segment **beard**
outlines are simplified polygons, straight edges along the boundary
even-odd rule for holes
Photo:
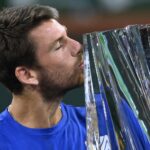
[[[72,72],[66,72],[62,70],[55,71],[51,71],[41,68],[39,74],[38,78],[39,80],[38,90],[39,92],[46,102],[49,102],[60,97],[62,98],[65,94],[67,92],[70,90],[80,86],[83,84],[83,72],[79,72],[76,70],[75,70]]]

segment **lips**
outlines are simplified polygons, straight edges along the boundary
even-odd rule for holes
[[[82,70],[84,68],[84,64],[83,59],[79,65],[79,66]]]

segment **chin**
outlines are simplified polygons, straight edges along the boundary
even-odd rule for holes
[[[82,86],[84,83],[84,78],[82,74],[78,79],[77,82],[76,82],[74,87],[76,88]]]
[[[79,85],[83,85],[84,81],[84,74],[82,73],[79,78]]]
[[[79,78],[79,79],[75,81],[78,81],[71,84],[70,83],[70,87],[69,85],[67,89],[66,90],[66,91],[70,91],[70,90],[83,86],[84,80],[83,79],[85,78]]]

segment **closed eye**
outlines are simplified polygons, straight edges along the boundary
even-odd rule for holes
[[[59,50],[62,46],[61,44],[60,46],[55,49],[55,50]]]
[[[63,48],[63,42],[62,41],[58,41],[56,45],[56,46],[55,50],[59,50],[62,46]]]

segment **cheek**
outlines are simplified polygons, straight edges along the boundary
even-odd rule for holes
[[[45,68],[52,72],[56,73],[65,74],[65,73],[67,74],[71,74],[75,72],[75,69],[77,72],[77,59],[76,57],[72,57],[67,50],[66,48],[63,52],[63,49],[62,51],[60,50],[59,52],[59,50],[46,55],[45,58],[44,60],[43,58],[43,64],[44,68]]]
[[[56,61],[54,62],[53,60],[52,67],[58,70],[59,69],[64,72],[66,71],[69,72],[67,71],[71,71],[75,70],[77,65],[76,66],[76,61],[70,58],[66,57],[62,59],[58,58],[57,63]]]
[[[59,61],[61,62],[51,64],[46,67],[48,71],[52,73],[57,76],[59,76],[59,78],[63,78],[64,79],[68,77],[68,75],[69,77],[71,73],[72,75],[75,71],[74,67],[66,62],[67,63],[63,62]]]

